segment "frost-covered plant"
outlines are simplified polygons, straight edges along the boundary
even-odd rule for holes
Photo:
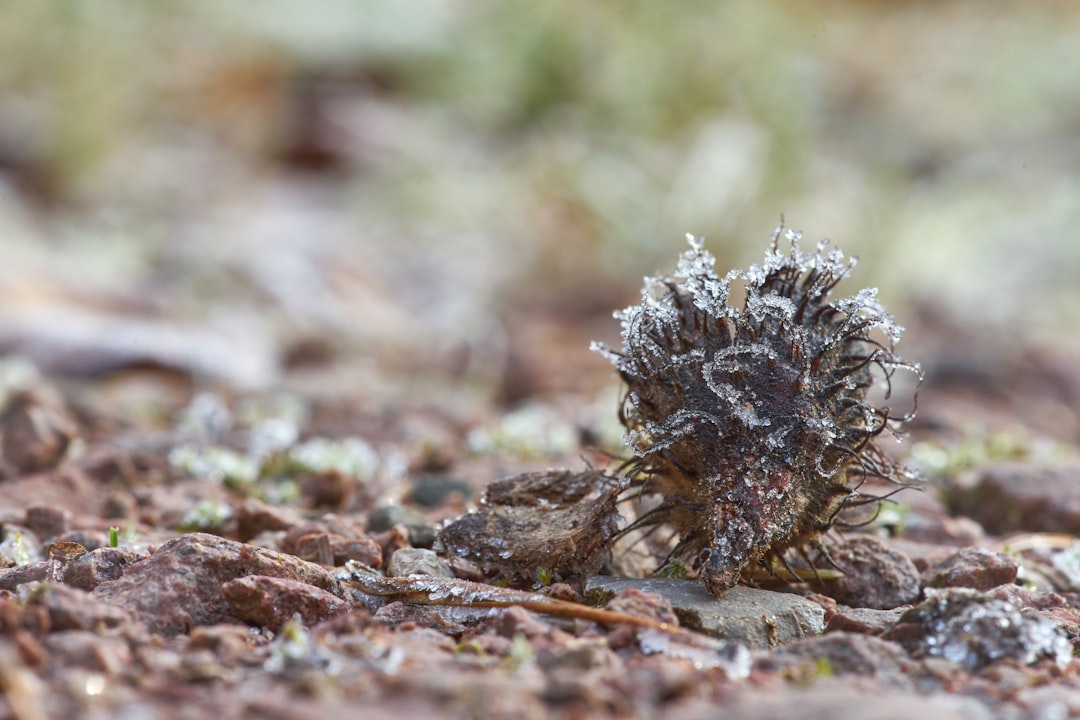
[[[667,524],[680,534],[672,555],[693,563],[714,595],[726,591],[757,566],[785,563],[784,552],[814,544],[846,508],[880,500],[856,492],[866,478],[880,478],[904,484],[911,473],[890,461],[874,443],[883,430],[895,433],[907,418],[894,416],[888,407],[876,407],[867,395],[879,379],[888,398],[894,371],[905,370],[921,378],[919,366],[901,360],[892,350],[902,331],[876,299],[876,289],[865,289],[850,297],[830,300],[830,294],[856,263],[822,241],[811,254],[798,249],[799,233],[778,227],[763,263],[719,277],[701,239],[688,236],[691,248],[681,256],[674,275],[646,279],[640,303],[615,314],[622,323],[622,350],[593,345],[614,364],[628,387],[620,414],[627,431],[625,440],[638,459],[628,472],[638,493],[660,495],[659,503],[639,517],[627,530]],[[728,303],[731,281],[745,280],[746,299],[740,308]],[[791,243],[790,253],[779,250],[781,236]]]

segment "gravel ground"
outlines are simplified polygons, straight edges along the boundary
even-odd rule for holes
[[[653,571],[656,559],[622,548],[598,567],[582,560],[567,577],[517,577],[518,591],[487,582],[493,568],[432,549],[438,528],[476,504],[490,476],[507,477],[538,462],[520,442],[550,440],[550,417],[508,440],[508,415],[453,419],[424,408],[371,416],[347,404],[294,396],[202,395],[173,409],[171,427],[115,427],[89,391],[103,381],[39,378],[10,397],[4,417],[0,591],[0,717],[32,719],[76,714],[83,717],[300,716],[363,710],[375,717],[421,712],[441,717],[705,716],[721,705],[730,717],[781,717],[797,706],[805,717],[900,718],[921,712],[950,717],[1051,718],[1080,714],[1080,672],[1071,657],[1080,638],[1080,554],[1072,508],[1080,503],[1080,466],[1056,445],[1025,440],[972,459],[969,445],[947,444],[957,430],[932,419],[916,424],[914,449],[930,476],[923,490],[904,491],[863,531],[828,535],[829,554],[843,570],[801,583],[770,577],[715,598],[694,580],[626,576]],[[533,473],[530,487],[572,502],[575,521],[592,522],[582,488],[565,489],[577,472]],[[583,469],[580,451],[599,464],[604,455],[581,449],[580,440],[561,454],[550,449],[538,461]],[[952,402],[955,388],[932,383],[923,392],[927,407]],[[488,492],[510,508],[515,485]],[[481,450],[474,445],[481,430],[492,443]],[[262,414],[237,410],[261,405]]]

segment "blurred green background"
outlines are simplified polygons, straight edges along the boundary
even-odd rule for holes
[[[129,3],[47,0],[0,3],[0,342],[41,362],[117,334],[235,385],[268,386],[318,366],[324,392],[394,396],[449,383],[506,402],[586,389],[610,374],[603,360],[587,353],[588,338],[612,340],[618,330],[609,312],[635,300],[642,275],[671,269],[689,231],[706,237],[723,270],[759,259],[781,214],[811,242],[825,236],[862,262],[847,291],[874,284],[917,343],[916,306],[1011,343],[1019,335],[1071,345],[1079,327],[1080,227],[1080,5],[1074,2],[624,2],[386,1]],[[139,335],[147,327],[176,329],[167,339]],[[214,350],[192,361],[190,344]]]

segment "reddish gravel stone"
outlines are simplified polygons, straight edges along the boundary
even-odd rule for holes
[[[1051,621],[1059,628],[1065,632],[1073,646],[1073,651],[1075,655],[1080,648],[1080,609],[1071,607],[1050,608],[1039,612],[1040,616]]]
[[[43,635],[51,629],[50,617],[47,609],[41,606],[27,605],[11,597],[5,597],[0,593],[0,635],[14,634],[18,631],[24,631],[37,635]]]
[[[220,624],[195,628],[189,636],[188,650],[202,649],[211,651],[221,664],[232,667],[242,664],[251,664],[253,648],[265,645],[268,641],[264,635],[252,632],[252,630],[241,626]]]
[[[951,492],[951,501],[955,510],[976,520],[989,532],[999,534],[1022,531],[1039,532],[1057,532],[1080,535],[1080,463],[1060,464],[1038,464],[1011,462],[994,465],[963,475],[957,480]]]
[[[272,505],[253,498],[248,498],[238,505],[235,512],[238,536],[243,541],[247,541],[266,531],[274,531],[287,530],[303,522],[301,515],[291,508]]]
[[[86,553],[74,559],[63,570],[64,583],[86,591],[91,591],[101,583],[119,579],[126,569],[142,557],[131,550],[120,548],[104,547]]]
[[[759,667],[778,668],[797,666],[812,666],[823,658],[827,661],[829,674],[875,676],[893,686],[909,688],[912,682],[904,675],[903,667],[907,662],[907,657],[902,647],[895,643],[861,634],[838,632],[823,636],[799,640],[780,648],[772,656],[766,655],[759,660]]]
[[[1033,590],[1016,585],[1001,585],[990,590],[987,595],[992,598],[1003,600],[1022,610],[1027,609],[1044,610],[1065,607],[1069,605],[1065,597],[1056,593]]]
[[[24,523],[37,537],[41,542],[46,543],[51,541],[69,530],[73,514],[70,510],[61,507],[45,505],[34,505],[26,509]]]
[[[364,535],[359,537],[348,538],[337,536],[331,536],[330,540],[331,550],[335,566],[343,566],[350,560],[359,562],[373,568],[378,569],[382,563],[383,552],[381,546],[368,536]]]
[[[899,531],[899,537],[921,543],[966,547],[984,542],[985,538],[984,528],[968,517],[951,517],[947,515],[930,515],[919,513],[913,513],[906,517]]]
[[[671,602],[656,593],[645,592],[636,588],[630,588],[621,592],[605,606],[607,610],[648,618],[669,624],[674,627],[679,626],[679,621]],[[636,645],[639,637],[639,629],[631,626],[625,625],[611,629],[607,642],[615,649]]]
[[[42,592],[36,595],[33,603],[48,610],[52,631],[75,630],[97,630],[117,627],[129,621],[129,615],[120,608],[103,602],[95,598],[88,592],[59,583],[50,583],[42,587]]]
[[[45,581],[49,576],[51,562],[43,560],[24,565],[8,568],[0,568],[0,590],[14,591],[19,586],[28,582]]]
[[[844,632],[872,635],[878,635],[885,632],[895,625],[904,610],[900,608],[888,610],[882,610],[867,608],[853,608],[836,614],[828,621],[825,633]]]
[[[101,636],[85,630],[71,630],[62,632],[55,632],[44,638],[43,643],[52,656],[60,661],[65,667],[77,667],[96,672],[100,672],[111,675],[118,675],[132,666],[133,656],[128,643],[120,637]]]
[[[289,552],[304,560],[328,566],[333,566],[334,560],[331,544],[331,535],[321,531],[311,531],[297,537],[286,536],[289,541],[287,547]]]
[[[224,582],[249,575],[262,575],[290,579],[344,596],[339,584],[324,568],[283,553],[270,551],[208,534],[192,533],[163,544],[152,556],[133,564],[121,579],[100,584],[93,592],[96,597],[124,608],[146,624],[151,631],[166,635],[174,635],[189,632],[195,626],[232,620],[232,605],[220,589]]]
[[[375,540],[362,531],[360,524],[338,516],[328,515],[319,521],[296,526],[288,531],[282,541],[282,549],[304,559],[329,565],[341,566],[351,559],[377,569],[383,565],[384,550]]]
[[[878,609],[889,609],[909,604],[918,598],[920,593],[918,572],[909,558],[872,536],[854,536],[841,543],[828,547],[829,554],[844,574],[840,578],[822,583],[824,593],[849,606]]]
[[[822,607],[825,612],[823,621],[827,624],[838,611],[837,603],[835,599],[826,595],[816,593],[811,593],[804,598],[815,603]]]
[[[7,398],[0,420],[0,450],[5,461],[22,475],[48,470],[57,466],[63,459],[72,440],[77,436],[78,430],[59,398],[47,389],[17,391]]]
[[[909,540],[901,537],[889,538],[889,545],[892,549],[905,555],[911,560],[918,572],[923,572],[932,566],[947,559],[955,553],[958,548],[954,545],[941,545]]]
[[[922,573],[922,583],[924,587],[964,587],[985,590],[1002,585],[1012,584],[1016,581],[1019,564],[1015,558],[982,548],[964,548],[948,558],[934,565]]]
[[[323,508],[340,509],[349,507],[357,491],[357,482],[352,476],[338,471],[329,471],[307,474],[301,477],[299,481],[300,491],[306,506],[314,508]]]
[[[276,630],[298,613],[301,621],[306,626],[314,625],[348,611],[351,607],[350,603],[330,593],[302,582],[281,578],[252,575],[225,582],[220,589],[230,604],[234,616],[252,624]]]

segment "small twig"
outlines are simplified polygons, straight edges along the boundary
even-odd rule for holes
[[[358,563],[351,563],[347,566],[351,576],[341,582],[364,593],[413,604],[452,607],[504,607],[519,606],[531,611],[558,617],[591,621],[605,625],[627,625],[660,631],[685,640],[697,646],[720,650],[724,646],[721,641],[701,635],[672,624],[645,617],[583,605],[550,597],[542,594],[504,588],[463,580],[421,576],[401,578],[388,578]]]

